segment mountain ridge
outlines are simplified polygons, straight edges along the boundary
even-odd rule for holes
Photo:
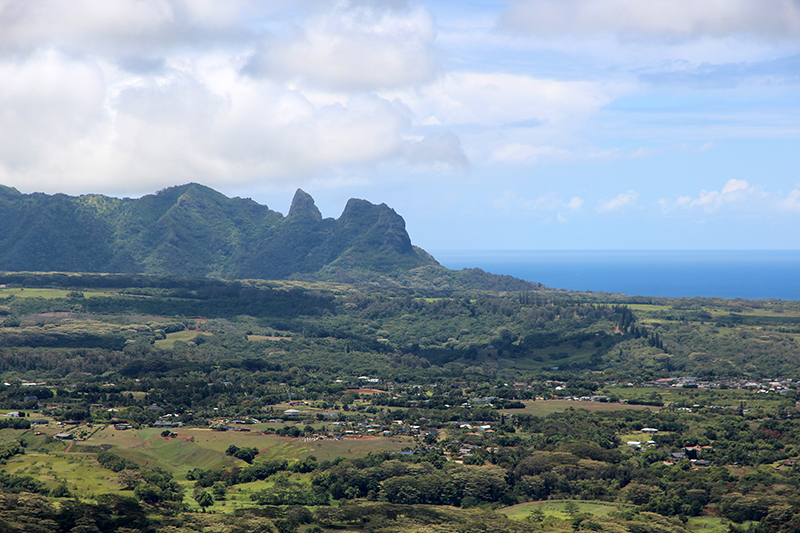
[[[186,183],[134,199],[92,194],[69,196],[64,194],[22,193],[13,188],[0,185],[0,271],[30,271],[99,272],[223,278],[280,279],[401,284],[463,285],[460,273],[443,268],[430,254],[412,244],[402,217],[387,205],[354,198],[349,200],[339,218],[323,218],[311,195],[298,188],[286,216],[250,199],[227,196],[199,183]],[[471,288],[527,290],[537,285],[507,276],[494,276],[475,268],[463,275]]]

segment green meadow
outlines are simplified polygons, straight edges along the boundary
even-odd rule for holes
[[[636,506],[622,503],[573,500],[548,500],[550,501],[528,502],[504,508],[497,510],[501,513],[514,520],[521,520],[525,519],[535,510],[539,510],[545,514],[543,515],[565,520],[570,518],[568,502],[575,506],[576,512],[572,514],[589,514],[597,516],[605,516],[612,512],[624,509],[635,509]]]
[[[12,296],[18,298],[36,298],[51,299],[68,298],[73,291],[64,289],[42,288],[0,288],[0,298],[7,298]],[[104,297],[115,296],[119,292],[113,291],[81,290],[84,298],[95,297]],[[80,298],[72,298],[75,300],[80,300]]]

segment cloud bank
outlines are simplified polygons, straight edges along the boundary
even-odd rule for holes
[[[524,0],[515,2],[502,19],[504,24],[518,30],[546,34],[611,34],[626,38],[692,39],[704,36],[719,37],[740,34],[752,34],[766,39],[797,38],[800,34],[800,5],[792,0]]]
[[[306,179],[339,166],[370,164],[391,159],[416,167],[462,168],[469,165],[457,138],[445,131],[419,139],[410,133],[412,118],[406,105],[380,96],[377,91],[431,81],[435,75],[434,27],[430,13],[421,7],[411,8],[400,2],[339,2],[299,3],[293,7],[304,11],[299,17],[279,2],[149,0],[112,2],[81,0],[73,2],[0,2],[0,118],[0,182],[31,190],[78,192],[113,189],[123,193],[145,193],[159,187],[192,180],[213,185]]]

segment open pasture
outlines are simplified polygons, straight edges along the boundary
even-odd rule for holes
[[[630,401],[645,400],[655,394],[661,398],[665,407],[673,403],[684,404],[691,409],[693,405],[706,406],[717,406],[721,407],[730,406],[738,407],[744,403],[744,407],[753,407],[774,408],[782,402],[784,397],[777,393],[759,393],[755,390],[741,389],[705,389],[674,387],[659,388],[649,387],[638,388],[628,387],[606,387],[600,392],[624,398]],[[629,407],[642,407],[630,405]]]
[[[264,436],[271,441],[267,447],[261,449],[256,461],[267,460],[291,460],[313,455],[320,461],[331,460],[337,457],[357,457],[380,451],[400,452],[403,448],[412,444],[411,438],[401,437],[368,437],[314,440],[310,438],[292,438],[272,436]]]
[[[48,299],[67,298],[69,293],[74,292],[71,290],[44,288],[0,288],[0,298],[6,298],[10,296],[21,298],[41,298]],[[94,297],[101,297],[115,296],[117,292],[90,290],[81,290],[85,298]]]
[[[53,453],[27,452],[26,454],[16,456],[10,459],[4,467],[6,472],[19,475],[28,475],[52,488],[64,482],[75,497],[90,497],[94,494],[109,493],[125,494],[117,480],[117,474],[100,466],[97,462],[94,454],[57,452]]]
[[[585,514],[591,514],[597,516],[603,516],[607,515],[611,512],[617,511],[623,508],[636,508],[633,505],[608,502],[585,501],[575,500],[547,500],[545,501],[529,502],[523,503],[500,509],[498,511],[513,520],[522,520],[529,516],[532,511],[537,509],[542,511],[545,515],[560,519],[569,519],[570,515],[567,512],[567,502],[571,502],[576,505],[578,513]]]
[[[155,345],[162,348],[173,348],[175,341],[190,342],[199,335],[205,335],[209,336],[213,334],[210,333],[196,330],[186,330],[182,331],[174,332],[166,334],[166,339],[160,339],[155,341]]]
[[[80,444],[99,446],[111,446],[114,453],[148,467],[159,466],[173,472],[177,477],[183,477],[186,471],[196,468],[211,469],[237,465],[245,466],[244,462],[225,455],[225,451],[231,444],[241,447],[256,447],[260,452],[255,461],[280,460],[290,461],[314,454],[320,461],[341,456],[347,457],[360,456],[373,452],[385,450],[399,452],[411,443],[410,438],[392,437],[371,437],[315,440],[305,437],[293,438],[262,433],[258,431],[245,432],[215,431],[203,428],[176,428],[171,431],[178,437],[161,437],[159,428],[119,431],[108,425]]]
[[[686,527],[691,531],[695,533],[727,533],[731,531],[730,526],[730,521],[718,515],[700,515],[702,516],[689,517]],[[749,526],[750,522],[746,522],[738,526],[744,530]]]
[[[523,357],[512,359],[503,359],[500,363],[500,367],[511,369],[525,371],[547,370],[554,367],[559,367],[567,364],[571,365],[588,363],[590,359],[597,351],[599,347],[594,346],[591,342],[585,342],[580,347],[568,343],[532,350]]]
[[[638,410],[643,409],[658,410],[658,407],[604,402],[583,402],[564,400],[527,400],[522,402],[526,407],[522,409],[506,409],[501,412],[511,414],[521,414],[537,416],[546,416],[550,414],[561,412],[571,409],[585,409],[592,412],[601,412],[618,411],[630,409]]]

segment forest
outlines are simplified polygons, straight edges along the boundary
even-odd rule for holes
[[[299,281],[220,280],[161,276],[0,272],[0,462],[0,527],[4,531],[631,531],[791,531],[800,525],[800,432],[797,408],[800,353],[800,302],[772,300],[672,299],[554,290],[536,286],[493,291],[446,284],[409,286]]]

